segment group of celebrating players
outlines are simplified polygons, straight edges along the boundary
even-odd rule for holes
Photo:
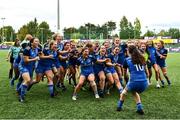
[[[18,82],[16,86],[16,90],[18,94],[20,102],[24,102],[25,96],[32,86],[38,83],[42,80],[44,80],[44,76],[46,76],[48,83],[48,89],[51,97],[55,97],[59,93],[58,89],[61,88],[64,92],[67,88],[64,83],[66,76],[68,76],[69,84],[72,84],[73,80],[74,91],[72,96],[72,100],[77,100],[77,93],[85,86],[89,86],[92,90],[96,99],[104,98],[105,94],[110,94],[110,90],[115,86],[119,92],[120,98],[117,107],[117,112],[122,110],[123,103],[128,92],[131,92],[134,97],[137,104],[137,113],[144,114],[139,94],[143,92],[151,83],[152,70],[151,69],[153,66],[157,83],[156,87],[160,88],[159,80],[164,88],[165,83],[161,76],[160,71],[161,70],[164,76],[167,81],[168,85],[172,85],[167,75],[166,60],[167,55],[168,51],[164,47],[164,41],[159,41],[155,46],[152,40],[144,41],[146,40],[132,40],[125,43],[121,43],[121,40],[117,37],[113,39],[112,44],[108,39],[101,45],[97,42],[89,42],[80,47],[76,42],[70,41],[65,42],[61,39],[64,38],[59,34],[53,35],[53,40],[49,40],[45,45],[41,46],[38,38],[34,38],[28,34],[25,39],[25,40],[21,42],[17,39],[16,40],[14,46],[11,47],[8,54],[7,60],[10,60],[11,68],[9,72],[10,85],[14,87],[14,83],[18,78]],[[33,74],[35,70],[36,75],[33,80]],[[14,76],[12,76],[13,70],[14,72]]]

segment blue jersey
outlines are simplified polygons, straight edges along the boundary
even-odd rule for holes
[[[119,56],[117,55],[113,55],[112,53],[110,54],[106,57],[110,59],[112,64],[117,63],[118,63]],[[107,64],[104,70],[106,74],[112,73],[111,74],[117,73],[116,72],[115,67],[113,66],[107,66]]]
[[[146,80],[145,66],[140,65],[136,64],[134,64],[132,63],[132,59],[129,57],[125,59],[123,66],[125,69],[129,68],[130,76],[130,82],[139,81],[146,81],[147,79]]]
[[[27,56],[30,58],[28,59],[32,59],[38,56],[38,54],[41,50],[38,48],[33,49],[29,47],[25,48],[23,52],[23,56]],[[31,68],[35,67],[35,61],[33,61],[26,63],[24,62],[24,58],[22,58],[20,64],[21,66],[30,68],[33,67]]]
[[[81,57],[77,59],[77,65],[80,65],[81,69],[81,74],[85,74],[94,73],[93,69],[93,65],[95,61],[95,58],[90,55],[89,54],[88,58],[83,58],[81,55]]]
[[[61,66],[65,68],[66,70],[67,66],[67,60],[60,60],[60,62]],[[68,57],[69,55],[69,53],[64,53],[60,55],[63,57]]]
[[[69,58],[68,65],[70,65],[75,66],[77,64],[78,54],[78,50],[74,49],[70,54],[69,52]]]
[[[15,64],[19,64],[21,60],[21,55],[20,54],[15,58],[14,62]]]
[[[105,63],[98,63],[96,62],[94,65],[94,71],[97,75],[100,71],[104,71],[105,65]],[[96,54],[95,57],[96,61],[98,60],[102,60],[106,59],[106,56],[101,56],[100,54]]]
[[[110,58],[112,63],[118,63],[119,55],[110,54],[109,53],[108,58]]]
[[[59,54],[55,51],[53,51],[49,49],[43,49],[43,53],[45,57],[46,56],[53,55],[53,58],[41,59],[40,59],[38,64],[42,65],[46,67],[47,66],[48,67],[52,67],[53,64],[58,55]]]
[[[18,68],[20,62],[21,62],[22,57],[19,53],[18,55],[15,59],[13,65],[14,68]]]
[[[102,68],[102,70],[105,66],[105,63],[95,63],[94,67],[97,68]],[[105,56],[101,56],[100,54],[96,54],[95,57],[96,60],[103,60],[107,57]]]
[[[108,48],[107,47],[106,52],[107,55],[111,54],[112,50],[112,48]]]
[[[121,45],[121,47],[118,60],[118,64],[124,65],[123,64],[126,57],[126,54],[125,54],[127,50],[127,45],[123,45],[125,44]]]
[[[155,64],[156,62],[156,58],[157,52],[155,48],[151,46],[152,47],[148,47],[148,51],[150,54],[150,60],[152,64]]]
[[[160,55],[167,56],[168,52],[167,49],[163,48],[162,48],[156,52],[158,53],[157,57],[156,55],[157,63],[160,67],[165,67],[166,66],[165,59],[161,59],[160,56]]]
[[[58,50],[61,51],[63,50],[64,44],[62,43],[58,43],[57,46]]]

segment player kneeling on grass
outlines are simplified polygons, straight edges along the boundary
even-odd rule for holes
[[[130,56],[131,57],[126,58],[123,65],[124,69],[124,73],[125,77],[129,77],[127,75],[127,68],[129,69],[130,75],[130,79],[127,84],[125,88],[121,94],[120,95],[120,100],[118,102],[117,111],[121,111],[123,106],[123,103],[128,92],[132,92],[133,97],[134,96],[137,106],[137,113],[141,114],[142,116],[144,113],[142,107],[141,100],[139,94],[140,93],[141,93],[147,88],[148,84],[145,71],[146,70],[145,65],[146,64],[145,59],[141,54],[139,50],[133,45],[130,45],[128,48],[128,49]]]
[[[82,55],[79,59],[78,57],[77,64],[78,65],[82,66],[81,67],[81,73],[78,85],[76,86],[73,94],[72,99],[75,100],[77,99],[77,93],[81,88],[83,84],[86,79],[89,81],[92,88],[94,92],[95,96],[95,98],[99,98],[98,92],[97,90],[97,86],[95,82],[95,77],[93,69],[93,65],[95,61],[95,59],[91,56],[89,54],[89,50],[86,46],[82,51]]]

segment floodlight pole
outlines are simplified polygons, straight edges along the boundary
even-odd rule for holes
[[[57,0],[57,31],[60,32],[60,2],[61,1]]]
[[[43,45],[44,43],[44,37],[43,32],[44,28],[40,28],[41,32],[41,41]]]
[[[7,18],[1,18],[3,26],[2,31],[2,42],[4,42],[4,20]]]

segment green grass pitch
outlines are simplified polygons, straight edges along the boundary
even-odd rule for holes
[[[50,119],[58,119],[67,118],[71,119],[75,118],[80,119],[123,119],[127,118],[132,119],[169,119],[167,118],[176,119],[180,119],[180,53],[173,54],[169,54],[167,60],[168,70],[168,74],[172,82],[172,86],[168,87],[166,82],[165,88],[155,89],[155,77],[152,78],[153,84],[141,95],[142,101],[144,107],[145,115],[140,116],[135,113],[136,109],[136,105],[133,99],[131,94],[129,94],[124,104],[123,112],[116,112],[116,107],[119,96],[116,89],[112,90],[110,96],[106,96],[104,99],[96,100],[91,92],[87,91],[80,91],[79,95],[79,99],[76,101],[72,101],[71,97],[73,90],[72,86],[70,86],[66,83],[68,90],[64,92],[61,92],[58,96],[54,98],[50,98],[47,87],[47,81],[42,82],[34,86],[27,94],[25,103],[19,103],[17,97],[15,93],[15,88],[10,88],[9,83],[8,74],[8,70],[10,66],[8,62],[4,61],[7,54],[7,51],[0,51],[0,119],[6,118],[23,119],[39,119],[43,118]]]

